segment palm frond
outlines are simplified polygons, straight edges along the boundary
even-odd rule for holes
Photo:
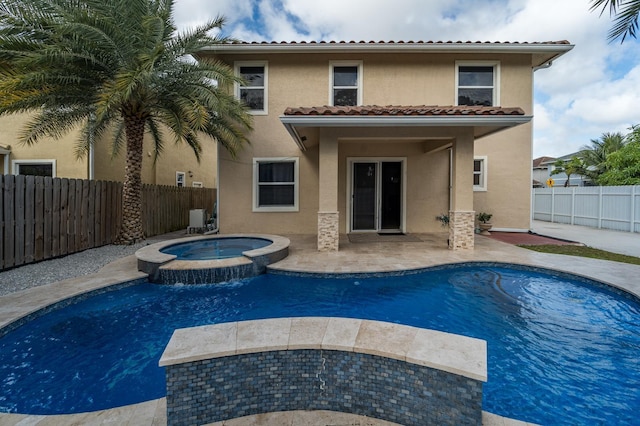
[[[147,127],[154,143],[154,152],[153,161],[154,167],[157,163],[157,160],[161,155],[164,149],[163,135],[159,127],[158,123],[150,117],[147,121]]]
[[[115,158],[119,155],[122,150],[122,147],[126,145],[126,138],[125,125],[124,120],[120,120],[116,122],[115,127],[113,133],[112,141],[111,158]]]
[[[90,110],[79,108],[60,109],[45,109],[39,113],[27,123],[22,132],[20,138],[23,144],[31,145],[37,142],[43,137],[49,137],[54,139],[58,139],[78,125],[78,123],[88,118]]]
[[[638,25],[638,20],[640,13],[640,1],[636,0],[592,0],[590,10],[596,10],[600,9],[600,16],[608,9],[610,16],[614,17],[613,25],[608,34],[608,38],[611,42],[619,38],[623,43],[627,37],[637,38]]]

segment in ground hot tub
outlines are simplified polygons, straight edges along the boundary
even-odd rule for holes
[[[171,245],[160,250],[161,253],[177,256],[177,260],[206,260],[230,258],[243,256],[244,252],[255,250],[271,245],[272,241],[264,238],[246,237],[223,237],[219,238],[210,238],[202,240],[185,242]]]
[[[136,253],[139,270],[148,274],[151,282],[167,284],[182,283],[186,284],[213,283],[259,275],[265,272],[267,266],[288,256],[289,238],[273,235],[253,235],[235,234],[185,238],[158,243],[139,249]]]

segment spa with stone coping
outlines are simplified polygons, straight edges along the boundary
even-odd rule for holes
[[[214,283],[256,276],[266,272],[266,266],[287,257],[290,243],[289,239],[281,236],[262,234],[225,234],[182,238],[156,243],[139,249],[135,254],[137,258],[138,270],[147,274],[150,282],[166,284],[182,283],[187,284]],[[179,260],[176,255],[163,253],[162,250],[174,245],[211,240],[223,240],[232,238],[263,239],[272,243],[262,248],[244,251],[241,256],[218,259],[194,260]]]
[[[302,317],[234,322],[175,330],[158,364],[166,369],[168,425],[185,425],[217,422],[255,414],[300,410],[325,410],[360,415],[405,425],[444,424],[482,424],[482,388],[487,379],[487,349],[485,341],[453,334],[384,322],[348,318]]]

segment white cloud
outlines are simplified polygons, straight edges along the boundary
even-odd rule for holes
[[[228,24],[240,17],[252,16],[252,0],[218,0],[214,2],[203,0],[176,0],[174,4],[174,18],[179,30],[187,29],[204,23],[220,15],[226,17]]]
[[[226,33],[247,41],[336,40],[382,40],[543,41],[567,39],[575,45],[574,49],[553,63],[553,67],[535,72],[536,100],[534,126],[534,156],[549,155],[557,156],[573,152],[605,132],[624,131],[632,124],[640,122],[635,105],[640,97],[640,43],[632,39],[623,44],[606,42],[611,22],[608,16],[589,11],[589,0],[583,0],[326,0],[319,2],[304,0],[219,0],[214,3],[204,0],[176,0],[176,21],[182,27],[212,18],[219,13],[229,17]]]

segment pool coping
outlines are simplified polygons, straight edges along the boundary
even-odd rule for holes
[[[270,351],[310,349],[343,351],[375,355],[429,367],[481,381],[487,382],[487,342],[483,340],[445,332],[380,321],[335,317],[289,317],[232,322],[185,328],[175,330],[159,362],[160,367],[228,356]]]
[[[534,252],[505,243],[487,238],[476,238],[476,249],[466,254],[442,249],[448,261],[436,261],[420,268],[408,268],[409,270],[418,269],[428,269],[432,266],[453,265],[477,261],[506,265],[516,265],[543,269],[549,272],[566,273],[602,283],[621,290],[640,298],[640,283],[637,279],[640,274],[640,266],[602,260]],[[137,270],[137,258],[132,255],[111,263],[94,274],[81,276],[0,296],[0,327],[4,327],[41,309],[59,302],[91,291],[105,289],[112,286],[147,277],[148,275]],[[26,421],[34,424],[47,419],[59,419],[64,425],[73,418],[73,422],[94,422],[100,420],[125,424],[132,418],[149,418],[149,412],[155,412],[148,424],[162,424],[164,398],[156,400],[94,412],[71,415],[51,416],[5,413],[0,413],[0,424],[16,424]],[[498,425],[524,425],[529,423],[506,418],[483,411],[483,424]],[[327,273],[327,269],[305,270],[289,267],[288,272]],[[407,270],[406,264],[398,263],[396,270]],[[271,269],[282,271],[286,269],[278,265],[272,265]],[[389,270],[378,268],[374,273],[382,273]],[[167,245],[175,244],[175,240],[171,240]],[[358,262],[353,262],[353,266],[358,267]],[[339,251],[335,256],[341,256]]]

